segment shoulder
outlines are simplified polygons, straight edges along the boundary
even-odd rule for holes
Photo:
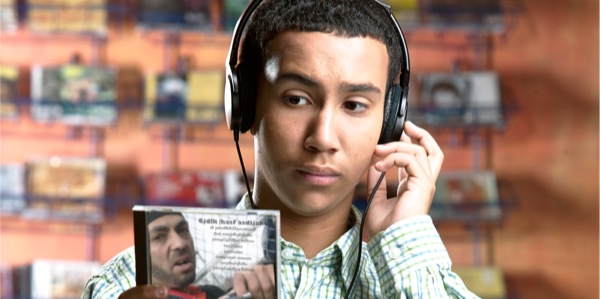
[[[119,294],[135,285],[135,251],[133,246],[132,246],[119,253],[103,265],[87,282],[85,286],[82,298],[117,298]]]

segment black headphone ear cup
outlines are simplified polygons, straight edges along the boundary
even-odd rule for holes
[[[381,144],[388,143],[394,141],[398,141],[403,132],[403,128],[406,117],[408,87],[403,88],[398,84],[393,84],[390,88],[386,96],[386,101],[383,124],[381,134],[378,143]]]
[[[239,99],[239,88],[237,82],[237,75],[235,71],[228,67],[226,69],[226,74],[224,92],[224,111],[227,125],[230,130],[239,132],[240,126],[241,115],[241,111]]]
[[[252,76],[249,72],[249,68],[241,62],[236,69],[238,76],[239,96],[241,112],[240,118],[241,116],[240,129],[241,133],[244,133],[249,130],[252,126],[255,118],[256,100],[257,87],[258,83],[256,79],[257,76]]]

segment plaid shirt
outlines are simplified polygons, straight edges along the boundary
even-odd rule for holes
[[[390,227],[370,240],[368,244],[363,243],[361,267],[352,298],[479,298],[466,288],[461,279],[451,271],[451,260],[429,216],[421,216],[404,220]],[[335,242],[311,259],[307,260],[302,250],[297,245],[281,239],[281,293],[283,298],[342,298],[350,283],[354,270],[358,248],[351,244],[357,239],[360,226],[358,221]],[[81,298],[117,298],[119,294],[135,285],[135,256],[133,246],[113,258],[102,267],[99,272],[88,280]],[[245,196],[237,208],[250,209],[249,198]],[[360,212],[353,207],[354,219],[360,219]]]

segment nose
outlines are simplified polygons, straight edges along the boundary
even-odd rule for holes
[[[340,125],[336,120],[336,110],[332,107],[324,107],[321,109],[316,111],[309,124],[305,141],[305,149],[314,152],[336,152],[339,150],[340,146],[336,128]]]
[[[181,236],[178,234],[174,232],[173,231],[170,235],[170,241],[169,239],[170,246],[172,250],[179,250],[186,247],[186,240]]]

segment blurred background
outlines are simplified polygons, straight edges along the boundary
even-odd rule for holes
[[[249,0],[0,0],[0,298],[78,298],[86,278],[103,263],[133,244],[132,206],[138,204],[219,207],[233,207],[245,190],[231,132],[226,127],[223,112],[224,66],[233,27]],[[458,272],[470,288],[484,298],[598,298],[599,159],[598,28],[599,2],[594,0],[388,0],[407,38],[411,62],[411,76],[408,118],[432,132],[444,150],[446,157],[431,212]],[[251,176],[254,160],[251,136],[241,135],[240,147]],[[356,206],[364,207],[364,184],[357,185]]]

